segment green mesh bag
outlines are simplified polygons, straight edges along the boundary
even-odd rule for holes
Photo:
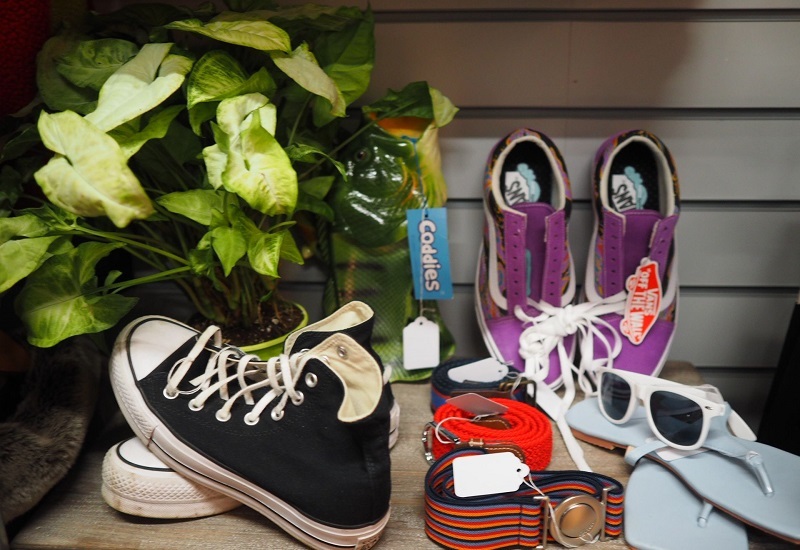
[[[415,381],[427,379],[432,369],[406,370],[403,366],[402,330],[419,315],[419,301],[414,298],[407,232],[406,209],[443,207],[446,200],[446,184],[442,173],[438,137],[438,127],[434,120],[415,117],[385,118],[362,131],[348,146],[343,155],[348,177],[336,181],[328,200],[335,213],[335,222],[329,226],[326,246],[330,270],[324,293],[324,310],[327,315],[349,301],[360,300],[370,305],[376,313],[372,344],[385,364],[392,367],[392,381]],[[440,329],[440,360],[445,360],[455,353],[455,342],[441,317],[437,301],[424,301],[423,305],[425,317],[437,323]]]

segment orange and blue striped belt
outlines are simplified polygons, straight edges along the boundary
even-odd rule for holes
[[[518,491],[462,498],[455,494],[452,463],[458,457],[486,453],[486,449],[471,449],[466,448],[452,451],[441,457],[431,467],[425,479],[425,532],[430,539],[447,548],[487,550],[521,546],[545,548],[548,542],[556,542],[570,548],[621,535],[624,492],[622,484],[613,478],[596,473],[577,471],[547,471],[531,472],[527,479],[530,484],[522,482]]]

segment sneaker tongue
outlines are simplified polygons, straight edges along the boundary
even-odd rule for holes
[[[624,256],[623,271],[625,278],[633,274],[643,258],[648,257],[650,253],[651,240],[654,227],[664,217],[659,213],[652,210],[632,210],[621,214],[625,219],[623,243]]]
[[[381,397],[383,389],[383,376],[377,362],[364,348],[351,338],[341,333],[337,333],[324,340],[321,344],[312,349],[309,353],[326,358],[324,364],[338,377],[344,388],[344,397],[338,412],[338,418],[343,422],[354,422],[367,417],[375,410]]]
[[[296,333],[286,340],[285,344],[284,353],[291,355],[304,349],[310,349],[321,343],[327,338],[335,333],[340,333],[345,334],[352,338],[362,346],[368,347],[372,336],[374,321],[374,317],[371,316],[361,322],[335,330],[303,330]]]
[[[556,211],[550,204],[542,203],[519,203],[513,208],[527,216],[525,240],[526,254],[525,263],[528,271],[526,294],[532,299],[539,302],[542,298],[542,288],[543,284],[546,248],[546,219]]]

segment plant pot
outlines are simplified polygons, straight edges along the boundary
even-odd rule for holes
[[[283,350],[283,346],[286,339],[292,332],[305,328],[308,324],[309,318],[307,310],[299,303],[293,302],[293,305],[297,307],[302,313],[302,319],[293,330],[279,337],[261,343],[239,347],[243,352],[250,353],[257,355],[265,360],[280,354]]]

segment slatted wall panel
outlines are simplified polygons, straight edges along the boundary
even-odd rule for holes
[[[589,169],[595,149],[609,134],[636,127],[647,128],[661,137],[673,151],[681,181],[683,207],[678,228],[680,295],[680,319],[670,358],[692,361],[756,427],[800,282],[800,7],[792,1],[642,0],[574,1],[482,0],[455,2],[440,0],[372,0],[371,5],[376,15],[377,61],[367,101],[415,80],[427,80],[462,108],[455,121],[441,131],[441,147],[450,196],[449,217],[456,297],[442,304],[443,313],[457,340],[458,354],[486,354],[475,322],[473,278],[482,224],[481,181],[486,156],[496,140],[517,127],[528,126],[548,133],[565,155],[576,201],[569,234],[581,281],[592,220],[589,199]],[[309,306],[313,315],[320,315],[322,272],[311,266],[285,272],[287,290]]]

